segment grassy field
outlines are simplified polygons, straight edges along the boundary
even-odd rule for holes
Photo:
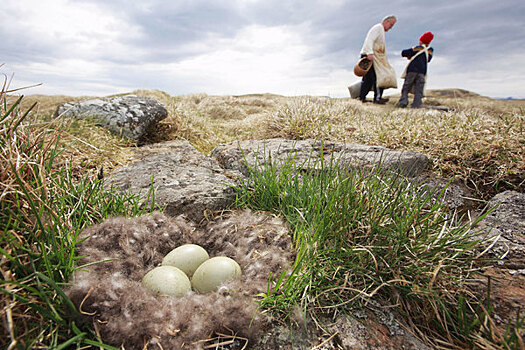
[[[434,176],[454,178],[465,183],[479,199],[486,199],[506,189],[525,191],[525,101],[511,101],[495,100],[460,90],[429,91],[424,102],[428,105],[438,105],[454,108],[449,112],[425,109],[415,110],[394,108],[394,100],[385,106],[373,105],[363,105],[356,100],[306,96],[290,97],[268,94],[236,96],[209,96],[205,94],[178,96],[172,96],[160,91],[137,90],[134,94],[156,98],[168,108],[168,118],[161,122],[154,135],[150,135],[149,142],[177,139],[186,139],[204,153],[208,153],[219,143],[240,140],[279,137],[294,139],[314,138],[335,141],[379,145],[398,150],[411,150],[426,154],[431,159]],[[82,168],[96,167],[98,163],[105,162],[104,168],[108,170],[129,160],[129,146],[99,130],[95,131],[96,140],[83,134],[79,126],[76,137],[104,151],[100,153],[94,149],[84,154]],[[25,107],[39,100],[37,111],[43,115],[51,115],[59,103],[72,99],[62,96],[29,96],[25,98]],[[101,153],[112,155],[104,160],[98,158]],[[91,127],[89,132],[94,132],[96,128]]]
[[[462,294],[447,292],[471,277],[472,245],[464,239],[468,228],[448,217],[441,207],[430,205],[424,194],[416,192],[408,184],[381,174],[375,178],[347,177],[329,170],[328,178],[310,177],[310,181],[293,182],[294,176],[282,178],[254,169],[252,186],[237,189],[243,199],[237,205],[272,211],[286,218],[293,225],[299,260],[295,277],[276,281],[284,288],[270,289],[261,304],[278,314],[292,304],[301,304],[305,289],[312,288],[311,298],[326,309],[349,300],[363,301],[362,295],[384,297],[383,290],[394,290],[406,313],[420,325],[433,315],[444,315],[444,319],[429,327],[419,327],[430,337],[438,337],[440,329],[450,327],[446,340],[459,346],[475,346],[474,336],[481,336],[496,348],[519,348],[518,333],[510,333],[507,337],[492,339],[482,323],[488,316],[480,316],[472,305],[477,299],[468,299]],[[78,121],[54,116],[55,109],[62,102],[83,99],[64,96],[29,95],[21,99],[2,89],[0,96],[1,195],[0,282],[3,327],[0,346],[11,349],[98,346],[108,348],[89,325],[79,325],[76,316],[78,312],[63,293],[62,288],[75,268],[76,235],[85,227],[115,215],[141,215],[155,208],[141,208],[136,197],[130,194],[105,191],[96,176],[102,167],[106,173],[130,161],[135,142],[118,138],[88,120]],[[460,90],[430,91],[424,103],[450,107],[451,111],[396,109],[392,102],[386,105],[363,105],[355,100],[308,96],[290,97],[267,94],[236,96],[209,96],[205,94],[172,96],[160,91],[137,90],[134,94],[156,98],[166,106],[169,115],[143,143],[180,139],[187,140],[204,153],[208,153],[219,143],[240,140],[279,137],[291,139],[316,139],[385,146],[393,149],[423,152],[432,160],[432,175],[462,181],[482,201],[507,188],[525,192],[525,101],[498,101]],[[415,264],[409,258],[408,245],[428,257]],[[344,279],[351,280],[356,287],[336,294],[330,292],[328,281],[338,293]],[[394,247],[383,261],[377,258],[386,246]],[[322,190],[329,183],[335,195],[331,197]],[[314,280],[304,280],[305,272],[322,277]],[[343,245],[350,236],[360,247]],[[350,217],[359,219],[354,226],[344,226]],[[307,248],[321,244],[328,249],[313,251]],[[255,196],[253,190],[274,188]],[[367,203],[362,197],[364,189],[370,195]],[[335,259],[330,259],[334,250],[342,252]],[[316,195],[324,195],[315,201],[304,201]],[[375,266],[376,275],[368,271],[367,266]],[[443,278],[436,279],[437,271],[442,271]],[[292,195],[281,199],[282,192]],[[334,218],[336,212],[345,214]]]

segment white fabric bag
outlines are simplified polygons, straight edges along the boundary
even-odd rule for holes
[[[385,43],[378,39],[374,45],[374,52],[373,67],[376,74],[377,80],[376,84],[378,88],[397,88],[397,80],[395,71],[388,61],[385,51],[386,51]]]

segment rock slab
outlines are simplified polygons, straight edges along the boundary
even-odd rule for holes
[[[161,206],[165,206],[164,213],[170,216],[175,216],[182,214],[199,223],[204,218],[206,211],[224,210],[235,200],[235,192],[230,186],[234,184],[234,179],[238,174],[232,171],[224,171],[214,159],[202,154],[187,141],[171,141],[137,148],[135,161],[128,165],[117,169],[105,182],[105,186],[112,187],[123,190],[129,190],[146,198],[151,184],[155,191],[155,203]]]
[[[95,99],[72,103],[66,103],[58,107],[55,115],[62,115],[80,118],[91,117],[95,118],[105,127],[113,133],[132,139],[139,140],[155,125],[161,120],[165,119],[168,114],[166,108],[159,102],[154,99],[145,97],[140,97],[133,95],[116,97],[105,99]]]
[[[521,193],[514,191],[506,191],[496,195],[489,201],[487,206],[492,210],[478,226],[488,232],[487,238],[489,240],[497,238],[496,244],[491,248],[491,254],[498,259],[498,265],[515,271],[525,275],[525,193]]]
[[[304,170],[321,167],[319,161],[322,157],[326,166],[332,162],[337,162],[338,166],[344,168],[375,168],[379,166],[399,172],[403,175],[413,177],[421,174],[429,164],[428,158],[424,154],[408,151],[397,151],[382,147],[357,144],[348,144],[316,141],[311,139],[298,141],[282,139],[269,139],[265,140],[253,140],[232,142],[219,145],[212,151],[211,156],[215,158],[223,168],[236,170],[247,176],[249,173],[249,169],[270,162],[278,167],[284,164],[292,158],[296,165]]]
[[[381,164],[391,169],[398,170],[407,175],[421,173],[428,163],[426,156],[413,152],[399,152],[379,147],[330,143],[324,144],[311,140],[297,142],[283,139],[272,139],[259,141],[246,141],[221,145],[214,149],[211,156],[203,155],[186,141],[174,141],[139,147],[135,153],[136,160],[127,166],[118,169],[106,180],[105,185],[138,193],[145,198],[151,185],[155,190],[155,203],[165,207],[165,214],[172,216],[183,214],[197,222],[203,219],[206,213],[226,209],[235,201],[235,194],[232,186],[237,184],[237,180],[249,175],[248,166],[254,166],[265,154],[278,163],[294,157],[295,163],[304,168],[320,166],[311,158],[321,155],[327,163],[337,159],[339,167],[367,167],[372,168]]]
[[[525,310],[525,194],[514,191],[505,191],[494,196],[487,205],[492,211],[478,224],[478,228],[484,232],[485,246],[489,246],[488,257],[494,259],[493,264],[484,270],[484,275],[487,279],[485,289],[490,284],[490,295],[495,314],[494,319],[503,335],[506,330],[507,324],[515,324],[517,312]]]

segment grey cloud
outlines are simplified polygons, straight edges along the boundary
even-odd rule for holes
[[[397,32],[391,44],[402,47],[407,45],[406,38],[413,37],[413,43],[417,43],[419,35],[426,31],[431,30],[436,34],[433,44],[439,52],[455,60],[460,60],[464,63],[476,62],[485,57],[491,57],[516,50],[518,43],[523,41],[525,33],[525,28],[522,24],[525,13],[525,4],[520,1],[488,1],[484,0],[470,1],[454,1],[446,0],[427,10],[422,3],[419,8],[413,8],[414,13],[401,14],[398,25],[394,28]]]
[[[139,28],[142,35],[138,37],[130,35],[118,43],[134,53],[127,56],[116,50],[98,50],[88,57],[118,65],[139,65],[146,62],[160,64],[178,61],[214,50],[226,39],[234,38],[245,26],[255,24],[265,26],[290,26],[301,32],[302,42],[309,45],[309,52],[306,59],[323,61],[331,69],[350,69],[359,52],[367,31],[384,16],[393,13],[398,17],[398,23],[387,35],[388,56],[393,58],[403,49],[416,44],[420,35],[429,30],[435,33],[434,46],[438,55],[452,62],[448,68],[452,70],[464,71],[480,69],[502,56],[522,55],[525,51],[522,47],[525,30],[522,19],[525,15],[525,3],[521,0],[496,1],[492,0],[444,0],[431,3],[405,0],[395,1],[378,1],[366,3],[355,0],[343,1],[339,3],[316,0],[264,0],[252,2],[233,1],[189,0],[166,1],[156,0],[142,1],[116,0],[78,0],[98,5]],[[68,50],[69,42],[25,35],[8,23],[0,23],[0,40],[2,44],[3,60],[10,62],[51,62],[52,58],[75,57],[76,53]],[[122,73],[114,78],[124,85],[129,77]],[[155,81],[140,78],[141,82],[148,85],[155,85]]]
[[[241,28],[248,23],[244,18],[237,7],[209,1],[178,1],[174,2],[158,1],[150,1],[145,4],[123,1],[118,1],[107,4],[103,1],[90,1],[100,3],[110,7],[127,18],[127,21],[140,28],[142,34],[140,38],[123,39],[125,44],[141,48],[146,53],[142,60],[152,60],[160,62],[176,61],[185,57],[205,52],[210,48],[192,44],[212,38],[225,38],[233,36]]]

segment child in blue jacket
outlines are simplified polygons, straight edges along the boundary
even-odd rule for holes
[[[434,36],[431,32],[425,32],[420,38],[419,45],[402,51],[402,56],[407,57],[410,61],[401,77],[405,79],[402,89],[400,99],[398,103],[398,107],[407,107],[408,103],[408,94],[413,88],[414,98],[411,107],[414,108],[420,108],[421,106],[427,71],[427,63],[433,58],[433,47],[428,47]]]

